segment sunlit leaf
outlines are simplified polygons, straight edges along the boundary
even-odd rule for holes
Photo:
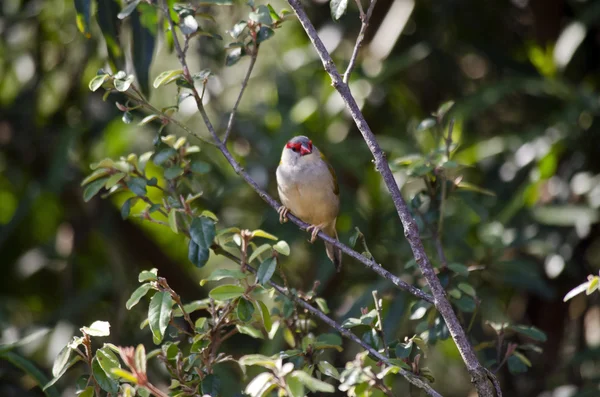
[[[222,285],[217,287],[213,289],[209,292],[209,297],[210,297],[216,300],[224,301],[237,298],[244,294],[245,288],[241,286],[237,285],[233,285],[229,284],[230,285]]]
[[[348,4],[348,0],[330,0],[330,5],[331,15],[334,21],[336,21],[340,19],[345,13],[347,9]]]
[[[148,313],[149,324],[153,337],[154,344],[160,344],[162,341],[171,316],[172,308],[174,302],[170,294],[165,291],[160,291],[155,293],[150,302]]]

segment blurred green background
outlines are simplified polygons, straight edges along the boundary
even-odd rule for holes
[[[477,267],[469,279],[483,301],[472,330],[474,342],[494,339],[486,321],[506,321],[537,326],[549,335],[542,352],[527,354],[534,367],[522,375],[499,371],[505,396],[600,396],[600,294],[581,295],[563,304],[564,294],[600,269],[600,129],[598,88],[600,84],[600,2],[591,0],[514,0],[510,1],[444,0],[378,0],[350,87],[389,159],[432,150],[432,140],[426,132],[417,132],[415,127],[444,101],[454,99],[456,161],[467,165],[463,178],[495,193],[494,197],[473,192],[460,192],[449,199],[443,241],[449,261]],[[45,326],[51,332],[18,351],[48,375],[55,356],[80,327],[100,319],[112,323],[111,342],[124,345],[152,344],[149,330],[138,330],[145,306],[126,311],[125,302],[137,285],[137,272],[154,267],[185,300],[205,298],[207,291],[197,281],[228,260],[215,256],[199,271],[187,259],[187,242],[167,228],[120,217],[119,206],[127,197],[123,194],[83,203],[81,182],[93,161],[151,150],[157,126],[124,124],[112,98],[104,103],[101,91],[91,93],[86,84],[106,62],[106,46],[94,19],[90,39],[78,32],[73,2],[60,0],[3,0],[0,5],[0,341],[6,344]],[[346,244],[355,226],[360,228],[378,262],[410,282],[421,283],[418,272],[410,266],[411,254],[389,195],[374,168],[368,151],[296,19],[290,20],[262,47],[228,146],[256,181],[276,197],[274,174],[283,145],[292,135],[309,135],[335,167],[341,187],[342,208],[338,223],[340,238]],[[280,225],[276,214],[234,173],[217,151],[203,144],[203,159],[213,164],[212,171],[194,186],[204,193],[198,204],[220,217],[219,227],[261,228],[290,242],[293,255],[282,264],[291,285],[307,291],[319,279],[318,291],[327,300],[336,320],[358,315],[361,307],[371,305],[371,290],[378,289],[383,296],[388,339],[414,335],[418,322],[409,309],[414,300],[351,259],[345,259],[344,272],[336,274],[319,241],[313,247],[294,225]],[[207,22],[205,28],[224,37],[223,41],[202,37],[193,43],[188,60],[194,72],[209,67],[215,75],[208,85],[207,107],[215,125],[223,129],[249,60],[225,68],[225,45],[232,41],[226,31],[248,14],[241,1],[234,7],[214,7],[215,22]],[[355,3],[338,23],[332,22],[326,1],[305,2],[314,24],[341,71],[346,68],[360,25]],[[433,343],[427,361],[436,379],[435,388],[446,396],[464,396],[470,393],[469,377],[451,340]],[[0,397],[43,395],[30,377],[9,362],[0,360]],[[178,68],[178,62],[159,36],[150,70],[150,81],[163,70]],[[208,135],[191,100],[185,100],[177,117],[203,135]],[[153,91],[149,99],[159,108],[174,103],[175,89],[169,87]],[[248,336],[233,337],[228,349],[233,355],[254,350],[255,344]],[[419,187],[400,170],[396,175],[409,201]],[[76,372],[57,383],[64,396],[72,395]],[[265,354],[283,349],[280,339],[258,347]],[[352,358],[358,350],[348,342],[337,366]],[[129,43],[129,28],[124,24],[121,41]],[[425,243],[435,263],[435,252],[429,240]],[[272,2],[276,9],[286,8],[283,1]],[[483,352],[482,361],[495,358]]]

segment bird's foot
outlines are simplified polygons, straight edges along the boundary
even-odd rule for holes
[[[323,225],[309,225],[311,226],[307,227],[306,231],[311,233],[311,236],[310,243],[314,243],[314,242],[317,238],[318,233],[320,232],[323,227]]]
[[[279,214],[279,219],[280,223],[284,223],[288,221],[288,220],[287,216],[290,210],[286,207],[284,206],[280,206],[277,211]]]

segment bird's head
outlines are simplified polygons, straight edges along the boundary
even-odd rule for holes
[[[320,160],[320,152],[308,137],[304,136],[296,136],[289,140],[284,147],[282,154],[281,163],[293,165],[300,164],[304,164]]]

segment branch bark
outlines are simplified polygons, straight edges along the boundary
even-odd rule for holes
[[[370,0],[370,5],[365,15],[361,4],[361,0],[355,0],[359,8],[361,21],[361,28],[358,36],[347,68],[344,74],[343,78],[343,82],[347,84],[353,69],[360,49],[364,40],[366,31],[369,25],[369,23],[372,13],[377,2],[377,0]]]
[[[389,167],[385,155],[378,144],[348,86],[342,78],[329,54],[304,10],[299,0],[288,0],[288,3],[294,11],[312,43],[322,62],[325,70],[331,78],[333,87],[339,92],[374,158],[376,169],[380,172],[393,201],[404,229],[404,233],[410,245],[413,255],[423,274],[433,294],[435,306],[444,319],[452,337],[456,344],[473,382],[479,396],[494,397],[496,393],[485,369],[478,360],[474,350],[454,311],[425,251],[418,228],[411,215],[408,207],[401,194],[392,172]]]

